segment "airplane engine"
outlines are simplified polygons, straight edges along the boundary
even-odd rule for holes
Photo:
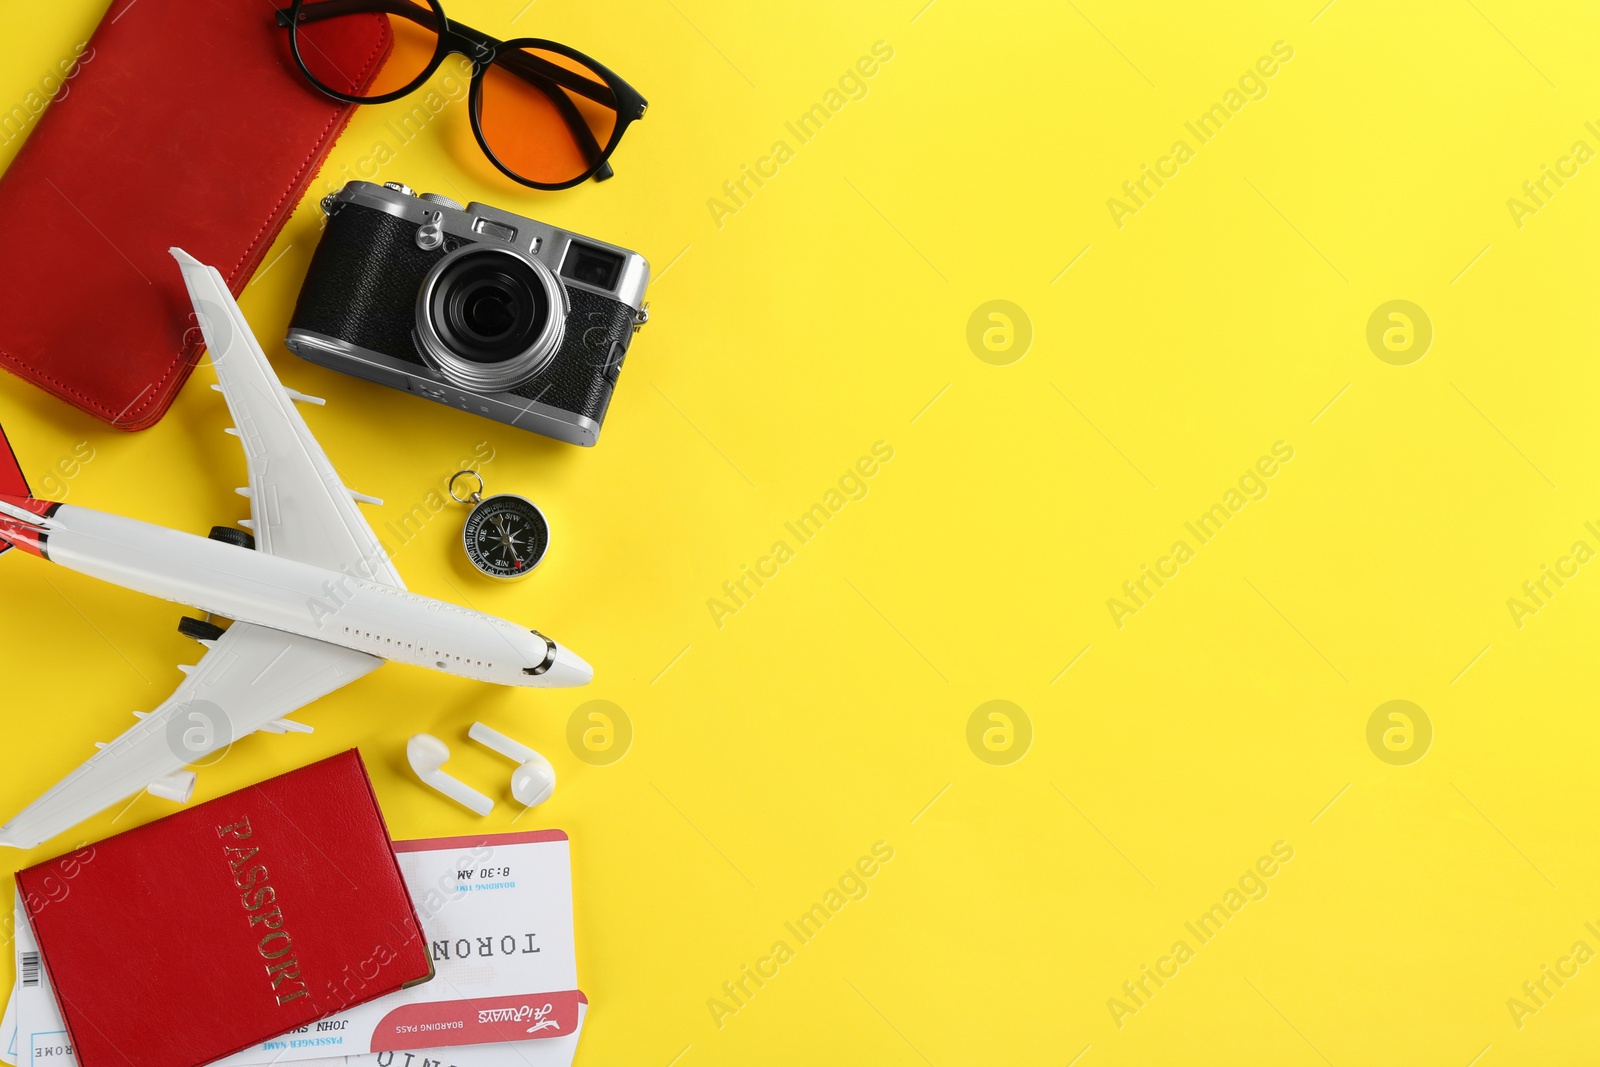
[[[159,778],[149,784],[146,789],[151,795],[183,804],[189,802],[197,783],[197,774],[190,770],[182,770]]]

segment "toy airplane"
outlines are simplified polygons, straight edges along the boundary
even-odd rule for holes
[[[206,538],[88,509],[34,498],[0,433],[0,552],[13,547],[105,581],[234,620],[226,630],[196,619],[180,627],[208,648],[171,697],[0,828],[0,844],[29,849],[141,789],[187,801],[195,776],[183,767],[253,731],[309,730],[282,717],[393,660],[501,685],[551,687],[585,685],[594,672],[581,658],[539,633],[486,614],[409,592],[355,501],[375,502],[346,488],[295,407],[295,401],[320,402],[281,385],[218,272],[174,247],[225,398],[246,454],[253,519],[243,523],[255,537],[221,527]]]

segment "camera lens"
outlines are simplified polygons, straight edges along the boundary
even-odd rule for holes
[[[517,386],[544,368],[559,346],[564,330],[566,311],[564,290],[547,267],[517,250],[495,245],[468,245],[444,256],[424,279],[417,306],[417,339],[422,352],[444,376],[460,386],[479,391],[506,390]]]
[[[527,262],[491,249],[475,250],[443,266],[429,295],[427,313],[440,339],[456,357],[475,363],[498,364],[513,360],[534,345],[550,314],[550,300],[544,284]]]
[[[454,308],[464,331],[470,333],[475,339],[490,342],[505,338],[516,324],[521,310],[521,302],[517,299],[520,294],[513,292],[501,282],[497,280],[478,284],[455,301],[460,307]]]

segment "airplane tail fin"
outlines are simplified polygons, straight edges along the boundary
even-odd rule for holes
[[[23,473],[2,427],[0,427],[0,495],[32,499],[31,490]]]
[[[0,427],[0,496],[32,500],[31,490],[23,473],[2,427]],[[13,547],[13,542],[4,536],[4,529],[0,527],[0,556]]]

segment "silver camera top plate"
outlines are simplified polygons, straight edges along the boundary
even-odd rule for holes
[[[444,234],[466,242],[501,241],[545,263],[565,284],[619,300],[642,315],[650,271],[648,262],[637,252],[475,201],[460,209],[456,201],[438,194],[414,195],[409,188],[396,182],[385,185],[353,180],[321,202],[325,212],[331,215],[341,203],[350,203],[384,212],[419,226],[430,225]],[[622,265],[614,288],[607,289],[561,273],[569,248],[575,243],[606,250],[620,257]]]

